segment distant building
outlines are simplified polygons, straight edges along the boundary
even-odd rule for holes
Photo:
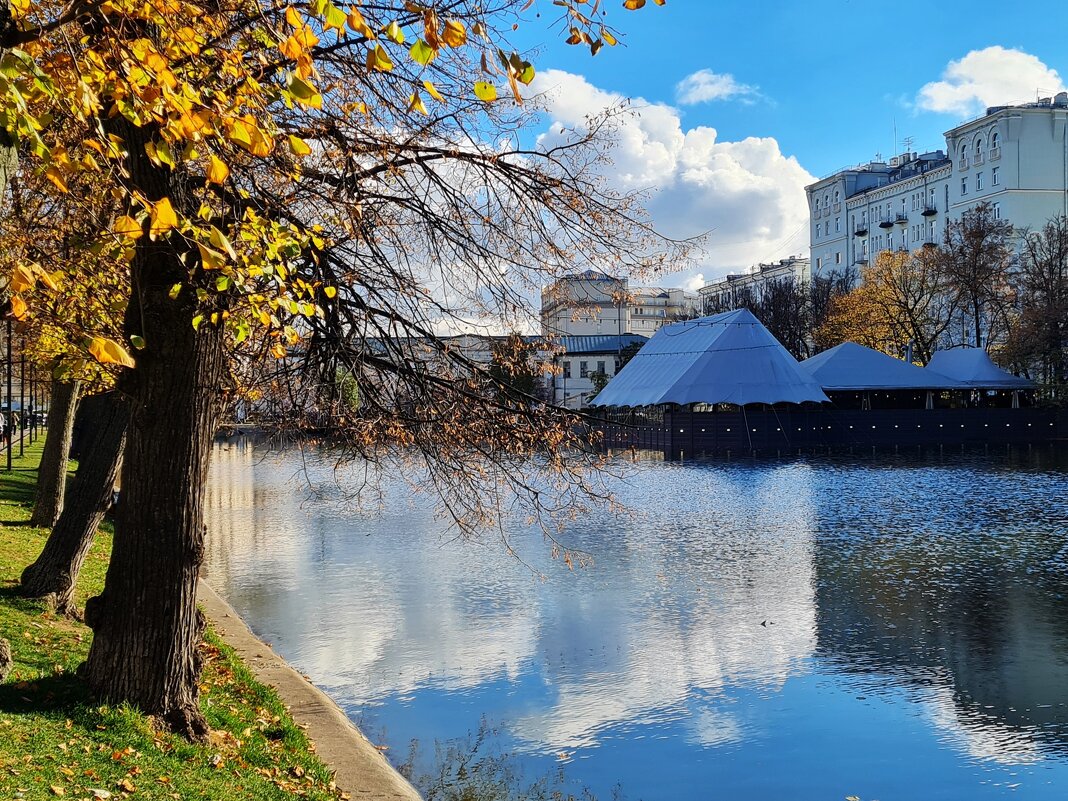
[[[741,273],[732,273],[707,284],[699,290],[703,313],[711,313],[739,308],[750,303],[759,303],[767,287],[776,282],[789,281],[799,284],[807,283],[811,278],[810,260],[801,256],[792,256],[777,262],[756,265]]]
[[[606,380],[610,380],[620,369],[620,358],[625,349],[642,346],[648,340],[644,336],[633,334],[617,335],[563,336],[554,341],[563,351],[553,359],[559,371],[549,378],[549,390],[550,402],[573,409],[584,408],[594,396],[597,388],[594,382],[594,374],[603,374]]]
[[[946,223],[982,202],[991,203],[995,216],[1009,220],[1017,230],[1041,228],[1050,218],[1068,213],[1068,139],[1065,134],[1068,117],[1068,92],[1031,103],[988,108],[984,115],[946,131],[946,149],[922,153],[908,152],[895,156],[887,163],[876,161],[840,170],[806,187],[810,211],[810,260],[813,275],[844,274],[848,268],[858,269],[886,250],[909,250],[942,243]]]
[[[627,280],[591,270],[559,279],[542,292],[541,309],[542,333],[547,336],[599,336],[633,334],[649,336],[667,322],[698,313],[700,303],[698,294],[677,288],[649,287],[630,288]]]

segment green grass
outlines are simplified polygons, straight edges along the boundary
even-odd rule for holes
[[[305,733],[293,722],[273,690],[257,682],[232,651],[209,630],[202,647],[207,661],[202,679],[201,704],[213,732],[209,744],[194,745],[157,728],[151,719],[130,708],[101,706],[93,702],[74,672],[87,655],[92,632],[81,624],[49,613],[40,603],[19,598],[14,592],[20,573],[41,551],[48,531],[28,526],[42,442],[37,442],[15,461],[12,473],[0,472],[0,637],[9,640],[15,661],[11,675],[0,687],[0,800],[73,798],[216,799],[220,801],[287,798],[336,799],[343,796],[332,786],[332,774],[315,755]],[[101,531],[82,571],[76,596],[79,604],[101,590],[111,543],[110,530]]]

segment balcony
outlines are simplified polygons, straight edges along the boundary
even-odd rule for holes
[[[962,156],[958,161],[958,170],[964,170],[968,169],[969,165],[969,161],[966,156]]]
[[[982,154],[975,154],[972,162],[973,166],[978,166],[982,165],[985,161],[985,156]]]
[[[937,207],[933,205],[926,205],[921,213],[925,217],[930,217],[935,216],[938,212]]]
[[[864,254],[857,258],[855,262],[858,265],[868,265],[868,258],[866,254]]]
[[[888,218],[879,222],[879,227],[883,229],[888,229],[893,228],[894,222]]]
[[[939,244],[932,239],[927,239],[922,243],[922,248],[926,250],[934,250],[938,248]]]
[[[841,202],[835,202],[832,207],[834,213],[840,213],[841,209]]]
[[[862,223],[856,225],[854,229],[854,236],[862,237],[868,235],[868,227],[866,223]]]
[[[899,225],[904,225],[908,224],[908,215],[903,212],[896,214],[895,223]]]
[[[1000,159],[1001,155],[1001,150],[1000,146],[990,147],[989,156],[989,160],[992,161]]]

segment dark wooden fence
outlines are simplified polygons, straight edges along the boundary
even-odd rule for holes
[[[834,449],[1013,444],[1068,442],[1068,411],[1031,408],[995,408],[871,410],[840,410],[820,408],[763,408],[734,411],[695,412],[684,408],[666,409],[659,414],[623,412],[607,414],[601,426],[605,448],[636,448],[662,451],[667,459],[713,455],[784,454]]]

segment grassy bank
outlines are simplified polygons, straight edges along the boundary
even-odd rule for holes
[[[48,531],[27,526],[42,443],[29,447],[10,473],[0,471],[0,637],[9,641],[15,661],[12,673],[0,688],[0,799],[110,798],[217,799],[342,798],[332,785],[330,772],[315,755],[304,733],[295,725],[272,690],[257,682],[228,648],[209,632],[202,647],[208,660],[202,680],[202,706],[213,731],[209,745],[193,745],[156,728],[152,720],[130,708],[101,706],[93,702],[74,672],[87,654],[92,633],[82,624],[52,615],[40,604],[17,597],[15,590],[21,570],[39,554]],[[112,538],[106,530],[98,537],[80,578],[77,597],[79,605],[101,590]]]

